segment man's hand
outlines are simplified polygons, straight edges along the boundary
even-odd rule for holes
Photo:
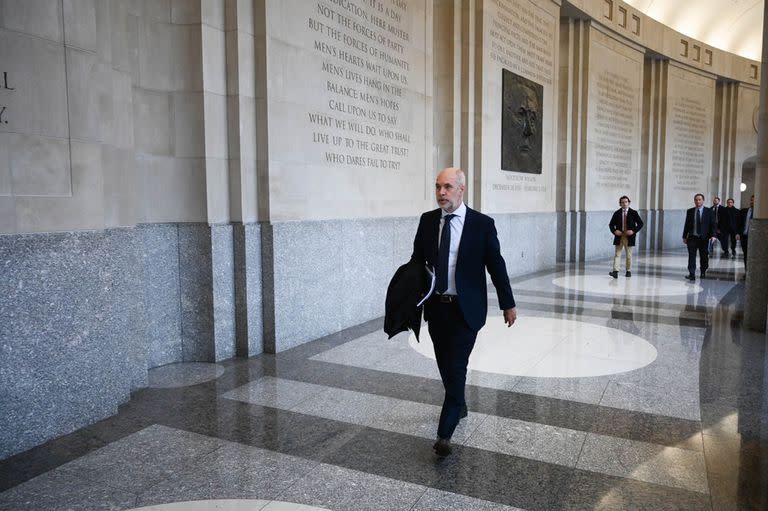
[[[739,234],[736,234],[735,238],[736,240],[740,240],[741,239]]]
[[[614,231],[614,233],[616,236],[620,236],[622,235],[622,231],[617,229],[617,230]]]
[[[627,236],[632,236],[634,233],[634,231],[630,229],[631,230],[627,230],[626,233]]]
[[[507,326],[510,327],[515,323],[517,315],[516,308],[512,307],[514,308],[507,309],[503,311],[504,321]]]
[[[687,244],[687,240],[688,242],[687,238],[683,238],[683,243],[686,244]]]

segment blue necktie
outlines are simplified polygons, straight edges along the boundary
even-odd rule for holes
[[[444,222],[442,227],[438,253],[437,267],[436,284],[436,289],[437,293],[442,294],[447,290],[448,284],[448,263],[450,248],[450,220],[457,215],[449,214],[443,218]]]

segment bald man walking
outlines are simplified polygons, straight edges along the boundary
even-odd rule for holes
[[[467,207],[463,202],[465,187],[465,175],[459,168],[446,168],[437,176],[435,190],[438,209],[424,213],[421,217],[415,238],[412,259],[436,269],[436,289],[425,305],[424,313],[445,392],[437,433],[437,440],[433,447],[438,456],[444,457],[452,452],[450,440],[460,419],[467,415],[464,391],[468,361],[478,332],[486,323],[487,303],[486,268],[495,287],[505,323],[510,327],[516,320],[515,303],[493,219]]]

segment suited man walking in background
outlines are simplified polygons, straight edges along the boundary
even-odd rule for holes
[[[711,209],[713,214],[713,218],[715,225],[715,235],[722,247],[723,242],[719,225],[720,220],[720,216],[724,209],[721,205],[721,201],[719,197],[715,196],[713,199],[713,203]]]
[[[514,299],[493,219],[467,207],[463,202],[465,187],[465,175],[459,168],[446,168],[436,177],[435,192],[439,208],[422,214],[414,241],[414,247],[411,259],[434,268],[436,275],[435,291],[425,304],[424,313],[445,392],[437,433],[437,440],[433,447],[438,456],[447,456],[452,452],[450,440],[460,419],[467,415],[464,391],[468,361],[478,332],[486,323],[487,303],[486,268],[495,287],[505,323],[511,327],[517,316]]]
[[[750,199],[750,208],[742,208],[740,214],[739,218],[738,233],[736,237],[740,241],[744,257],[745,274],[747,270],[747,265],[748,243],[750,223],[753,217],[754,201],[754,195],[752,195]]]
[[[718,222],[718,226],[721,234],[721,243],[724,257],[728,257],[729,247],[732,254],[732,258],[736,258],[736,237],[738,233],[739,216],[740,214],[739,210],[734,207],[734,199],[731,198],[727,199],[727,206],[721,210]]]
[[[688,270],[689,274],[686,278],[691,281],[695,281],[696,261],[696,253],[699,252],[700,272],[701,278],[705,278],[706,272],[708,268],[708,244],[710,240],[715,239],[715,224],[712,209],[704,207],[704,195],[699,193],[694,196],[694,207],[687,210],[682,238],[688,249]]]
[[[629,207],[630,199],[626,196],[622,196],[619,200],[620,207],[613,215],[609,223],[609,228],[614,235],[613,244],[615,248],[613,268],[609,274],[614,278],[618,278],[618,274],[620,262],[620,256],[623,249],[626,254],[626,259],[625,263],[626,269],[625,277],[631,277],[632,246],[635,247],[636,234],[644,225],[637,211]]]

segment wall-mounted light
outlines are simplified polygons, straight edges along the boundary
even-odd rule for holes
[[[747,185],[746,184],[742,182],[740,185],[740,191],[742,192],[746,191],[747,187]]]

